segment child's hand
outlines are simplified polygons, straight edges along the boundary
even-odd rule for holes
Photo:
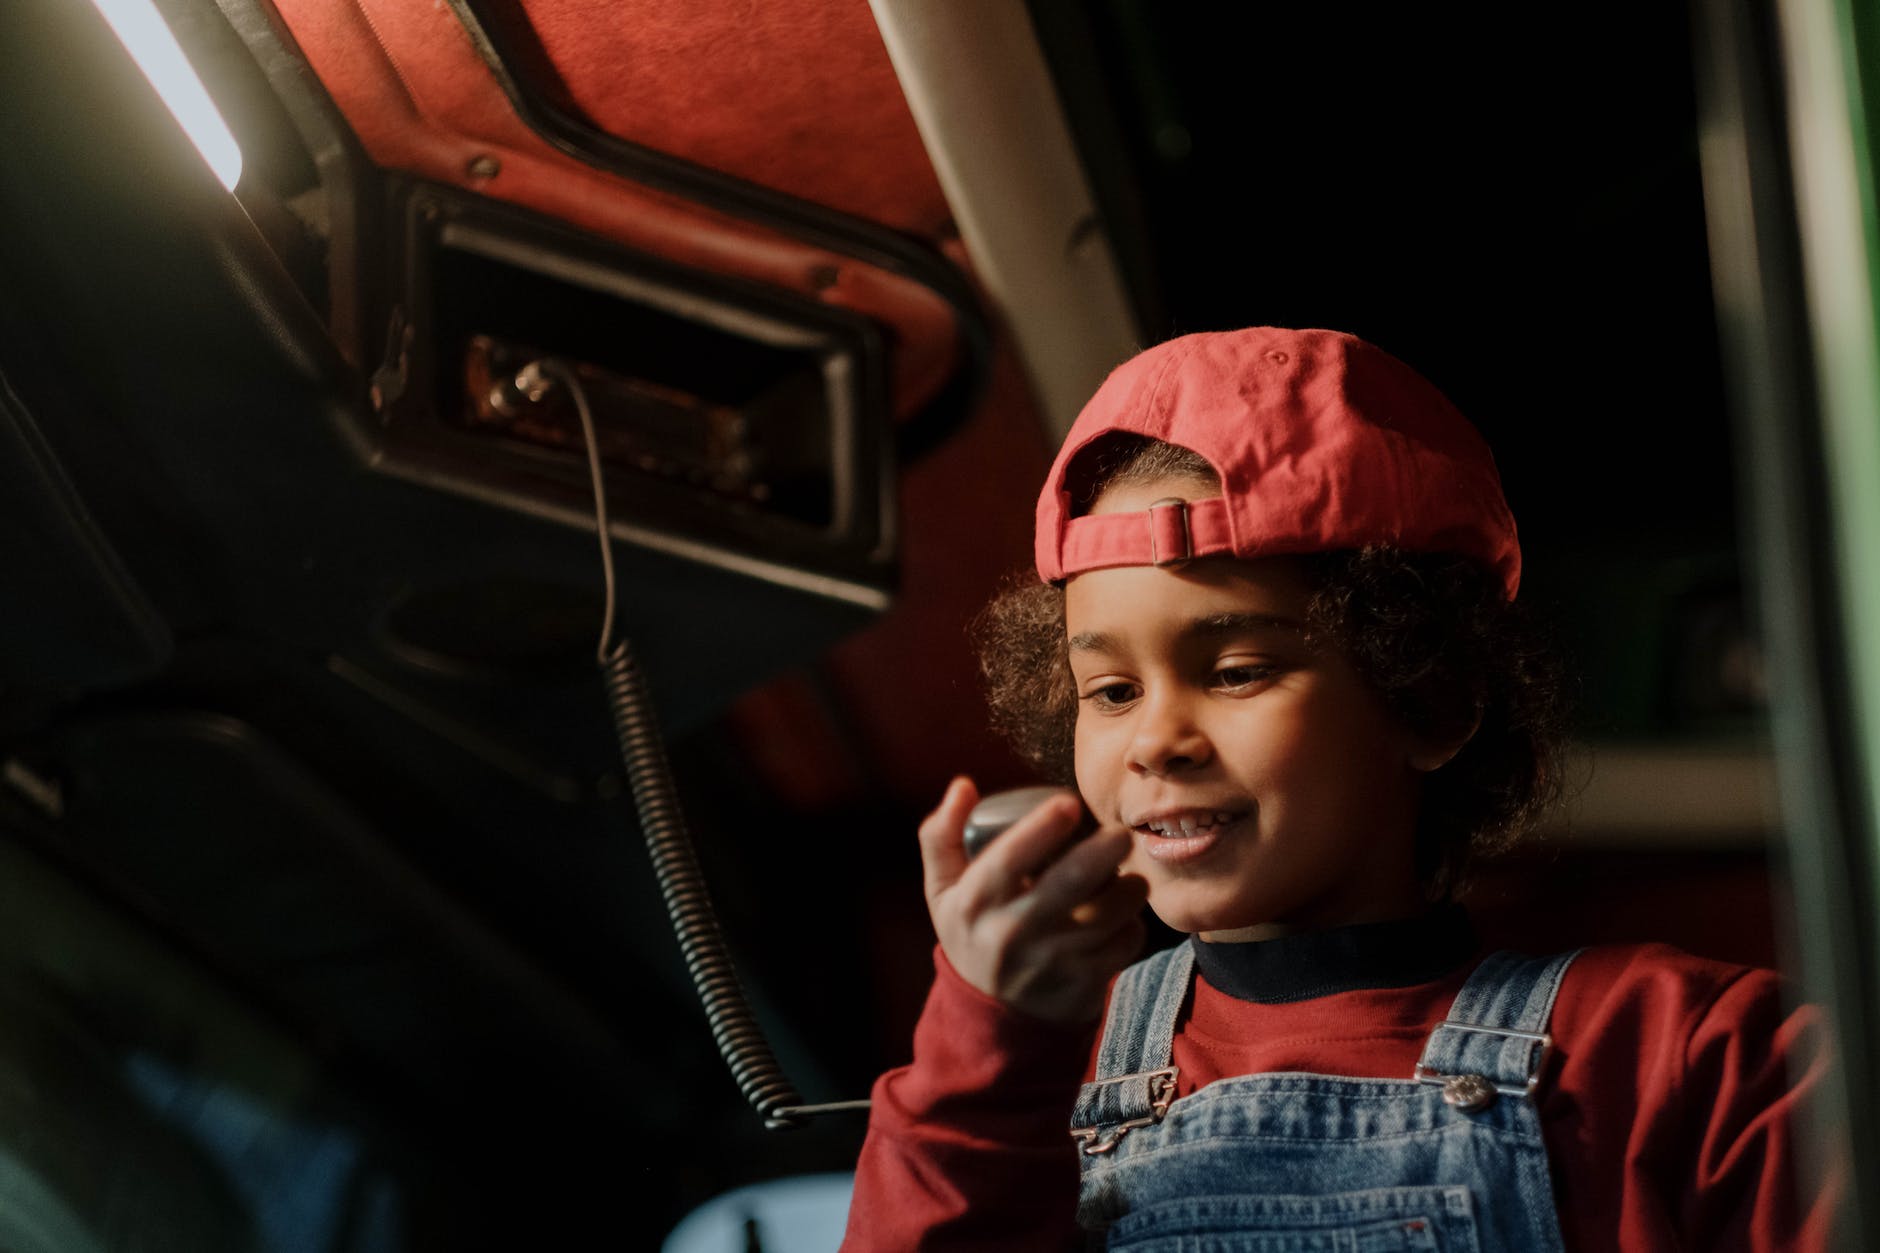
[[[956,779],[919,829],[928,907],[943,950],[956,971],[977,989],[1038,1018],[1067,1023],[1088,1021],[1101,1013],[1109,980],[1136,956],[1145,935],[1139,915],[1148,890],[1142,877],[1115,873],[1131,846],[1128,831],[1107,828],[1073,842],[1084,814],[1081,804],[1069,790],[1045,802],[1010,827],[970,864],[962,846],[963,828],[979,794],[969,779]]]

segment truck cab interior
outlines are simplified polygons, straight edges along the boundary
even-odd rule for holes
[[[716,1197],[852,1167],[866,1115],[841,1106],[902,1060],[933,967],[913,828],[959,772],[988,790],[1032,781],[988,729],[968,633],[979,607],[1029,561],[1033,500],[1059,436],[1106,371],[1137,348],[1185,332],[1261,324],[1348,329],[1413,364],[1455,400],[1493,446],[1526,554],[1522,597],[1554,624],[1579,688],[1571,800],[1535,843],[1483,866],[1465,898],[1483,935],[1531,950],[1644,938],[1786,971],[1834,1020],[1839,1063],[1820,1154],[1880,1179],[1880,789],[1879,335],[1875,322],[1874,15],[1842,0],[1704,0],[1684,6],[1368,8],[823,0],[584,5],[552,0],[18,0],[0,12],[7,150],[0,173],[0,1246],[29,1250],[404,1250],[660,1244]],[[226,128],[202,140],[146,62],[163,45]],[[754,1207],[715,1248],[794,1247]],[[1856,1185],[1846,1206],[1845,1247],[1880,1237]],[[755,1033],[761,1074],[725,1063]]]

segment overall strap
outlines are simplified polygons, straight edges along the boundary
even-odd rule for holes
[[[1158,1121],[1174,1098],[1176,1070],[1170,1065],[1176,1022],[1192,982],[1193,956],[1191,944],[1186,941],[1126,968],[1113,987],[1099,1050],[1094,1081],[1082,1086],[1072,1118],[1073,1134],[1084,1142],[1086,1153],[1107,1152],[1129,1128]]]
[[[1579,953],[1575,951],[1540,959],[1505,951],[1491,954],[1472,972],[1452,1004],[1445,1020],[1433,1029],[1412,1075],[1418,1081],[1442,1085],[1446,1101],[1467,1108],[1480,1108],[1499,1094],[1532,1098],[1554,1043],[1547,1027],[1564,972]]]

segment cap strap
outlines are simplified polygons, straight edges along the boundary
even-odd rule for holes
[[[1225,500],[1214,498],[1191,502],[1171,498],[1155,502],[1147,510],[1131,513],[1094,515],[1070,519],[1065,525],[1061,559],[1063,576],[1100,568],[1137,565],[1169,566],[1195,557],[1233,552]]]
[[[1148,510],[1151,551],[1151,563],[1157,566],[1173,565],[1190,559],[1193,555],[1187,517],[1189,502],[1182,498],[1172,497],[1154,502]]]

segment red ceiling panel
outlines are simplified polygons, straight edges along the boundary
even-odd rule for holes
[[[865,3],[685,6],[653,3],[584,6],[569,0],[538,0],[504,17],[505,68],[545,98],[621,139],[939,241],[947,219],[940,193]],[[891,332],[895,411],[906,416],[930,398],[958,365],[959,345],[952,311],[944,299],[913,278],[599,169],[549,142],[519,117],[499,79],[450,5],[402,0],[278,0],[277,8],[311,65],[375,163],[549,215],[613,241],[692,267],[750,279],[853,309],[878,321]]]
[[[948,210],[865,0],[775,0],[771,3],[653,0],[597,5],[588,0],[530,0],[507,28],[508,43],[557,103],[605,132],[831,208],[931,239],[947,229]]]

